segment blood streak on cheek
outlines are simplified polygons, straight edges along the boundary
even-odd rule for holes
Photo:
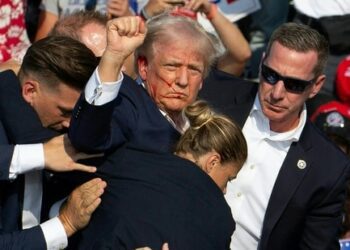
[[[176,92],[173,86],[173,82],[171,82],[167,80],[162,76],[159,74],[156,75],[162,80],[160,81],[163,81],[170,89],[171,87],[172,91]]]

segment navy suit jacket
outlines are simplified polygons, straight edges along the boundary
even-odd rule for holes
[[[116,151],[99,169],[101,176],[108,184],[102,199],[100,207],[96,210],[88,226],[82,233],[82,240],[78,249],[134,249],[139,247],[148,246],[154,249],[160,249],[163,242],[168,242],[171,250],[199,250],[228,249],[234,228],[234,223],[230,209],[225,200],[222,192],[209,176],[196,165],[191,162],[169,153],[153,153],[127,148],[123,148]]]
[[[102,204],[95,213],[89,227],[83,234],[83,240],[79,249],[96,249],[107,247],[114,249],[132,249],[136,246],[147,245],[159,249],[161,244],[168,240],[172,249],[227,249],[229,240],[227,235],[232,233],[234,223],[222,194],[209,178],[195,166],[185,161],[168,155],[173,152],[173,147],[180,135],[164,117],[143,87],[127,77],[125,77],[118,96],[115,101],[101,106],[94,106],[87,103],[83,95],[74,110],[69,133],[73,145],[80,149],[91,152],[108,150],[113,153],[108,156],[106,162],[98,168],[103,174],[102,178],[107,180],[107,192],[102,198]],[[202,175],[199,179],[190,173],[193,168]],[[221,215],[217,215],[213,206],[215,198],[217,202],[217,208]],[[126,151],[122,149],[126,146],[133,150]],[[208,204],[204,201],[208,195]],[[145,210],[139,208],[146,205]],[[163,158],[162,153],[168,156]],[[207,191],[208,181],[210,186]],[[200,178],[206,178],[204,182]]]
[[[0,72],[0,148],[1,151],[0,158],[1,212],[1,224],[0,249],[46,249],[46,244],[40,227],[36,227],[27,230],[14,232],[21,229],[21,211],[23,195],[23,180],[22,176],[11,182],[9,180],[9,168],[14,148],[13,144],[21,144],[41,142],[56,135],[54,131],[47,130],[43,128],[34,110],[24,102],[21,96],[21,90],[18,79],[12,71]]]
[[[74,109],[69,130],[69,137],[75,148],[87,152],[111,152],[126,143],[131,147],[138,148],[145,151],[156,152],[171,152],[180,135],[168,121],[160,112],[157,106],[143,87],[124,74],[124,79],[118,95],[116,99],[104,105],[98,106],[90,105],[85,99],[84,95],[81,96]]]
[[[43,233],[39,225],[30,229],[28,229],[11,233],[3,234],[0,235],[0,249],[5,250],[24,250],[22,249],[31,250],[46,250],[47,248]]]
[[[345,188],[346,182],[349,177],[349,159],[308,120],[298,142],[293,142],[282,165],[276,181],[268,204],[263,223],[261,239],[259,243],[259,249],[267,250],[282,249],[339,249],[338,235],[342,219],[342,210],[345,197]],[[200,91],[200,96],[208,101],[219,111],[221,111],[235,120],[243,127],[252,107],[257,91],[257,84],[241,80],[219,71],[212,71],[204,84],[204,88]],[[299,160],[303,160],[307,163],[305,169],[300,169],[296,166]]]

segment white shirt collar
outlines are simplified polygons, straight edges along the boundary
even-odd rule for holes
[[[261,106],[260,101],[257,94],[251,111],[250,113],[250,117],[255,120],[257,127],[262,134],[263,134],[265,138],[275,141],[284,141],[288,140],[293,141],[298,141],[306,122],[307,118],[307,116],[306,105],[304,104],[300,117],[299,123],[297,127],[289,131],[281,133],[278,133],[270,130],[270,127],[268,118],[263,114]]]

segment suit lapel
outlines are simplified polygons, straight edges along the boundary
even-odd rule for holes
[[[281,216],[291,198],[302,181],[304,177],[311,167],[311,159],[308,158],[307,153],[312,147],[312,140],[309,135],[310,125],[308,121],[298,142],[293,142],[282,165],[270,197],[267,209],[265,215],[262,230],[261,240],[259,244],[259,249],[265,249],[270,235],[274,227]]]
[[[231,105],[226,105],[224,108],[223,106],[221,112],[227,115],[232,119],[233,119],[242,129],[248,117],[254,103],[255,98],[257,89],[258,88],[254,87],[253,90],[245,95],[233,95]],[[238,94],[241,91],[237,90]]]

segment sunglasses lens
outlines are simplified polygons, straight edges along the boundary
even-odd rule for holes
[[[266,81],[270,84],[276,84],[278,82],[279,78],[278,74],[263,64],[262,65],[262,75]]]
[[[285,89],[289,91],[295,92],[299,92],[299,93],[303,92],[308,85],[312,83],[312,81],[307,81],[299,79],[297,79],[289,77],[283,77],[281,76],[276,72],[267,66],[263,64],[262,63],[261,69],[261,73],[263,77],[268,83],[273,85],[277,83],[281,79],[284,83]]]
[[[285,78],[284,81],[285,88],[290,91],[297,92],[303,92],[308,84],[310,83],[306,82],[305,82],[301,80],[295,79]]]

